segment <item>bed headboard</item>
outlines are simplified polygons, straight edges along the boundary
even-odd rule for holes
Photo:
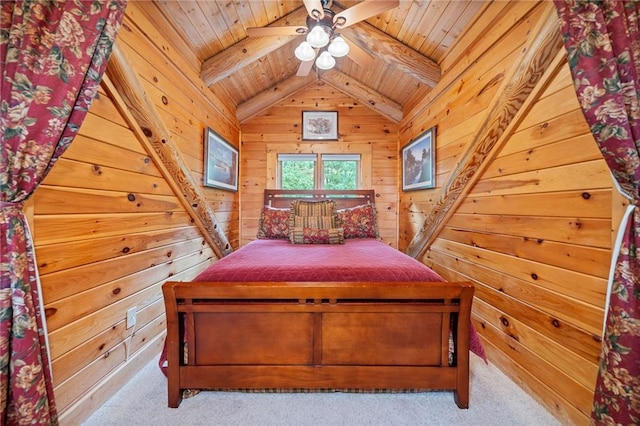
[[[291,190],[265,189],[264,196],[264,204],[276,208],[289,208],[293,200],[314,200],[318,201],[325,200],[334,200],[338,209],[347,208],[365,204],[371,204],[375,205],[375,190]]]

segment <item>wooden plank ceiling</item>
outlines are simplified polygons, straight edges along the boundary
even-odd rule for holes
[[[311,84],[327,84],[339,90],[396,122],[402,119],[404,107],[417,96],[425,96],[440,78],[439,64],[455,41],[482,8],[485,2],[474,0],[400,0],[398,7],[338,31],[351,43],[355,43],[374,59],[364,68],[353,60],[353,50],[346,57],[338,58],[334,69],[326,71],[313,69],[305,78],[296,75],[300,62],[294,55],[294,50],[303,39],[302,35],[262,37],[248,37],[246,29],[250,27],[279,26],[305,26],[307,12],[302,0],[230,0],[220,1],[202,0],[198,1],[154,1],[155,5],[201,63],[201,78],[214,91],[224,91],[236,103],[238,120],[243,121]],[[333,1],[332,9],[336,12],[352,7],[362,0]]]

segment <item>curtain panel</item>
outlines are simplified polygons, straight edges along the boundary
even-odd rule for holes
[[[72,141],[84,119],[97,90],[124,14],[126,0],[84,1],[2,1],[0,20],[0,60],[2,77],[0,81],[0,120],[2,127],[0,161],[0,425],[29,424],[56,425],[58,421],[46,341],[46,326],[43,312],[32,239],[21,204],[29,198]]]
[[[591,418],[593,425],[640,425],[640,254],[637,250],[640,246],[640,167],[640,61],[639,1],[602,0],[598,1],[554,0],[562,25],[563,37],[576,92],[587,122],[620,190],[630,201],[629,215],[620,227],[619,244],[614,250],[614,263],[608,294],[601,355]]]

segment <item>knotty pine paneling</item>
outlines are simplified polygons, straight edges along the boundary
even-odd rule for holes
[[[319,86],[314,85],[301,91],[242,123],[242,141],[240,171],[242,188],[241,217],[241,245],[254,240],[257,232],[260,209],[263,204],[263,192],[265,188],[275,188],[275,182],[268,181],[268,176],[275,176],[274,170],[267,170],[276,166],[267,161],[269,146],[290,144],[292,153],[315,152],[320,149],[325,153],[336,152],[370,153],[370,164],[365,166],[372,172],[365,180],[365,189],[375,189],[379,229],[382,239],[393,247],[397,247],[397,206],[398,168],[397,125],[327,85]],[[303,110],[330,110],[338,112],[339,141],[316,142],[301,141],[301,119]]]
[[[611,255],[612,229],[616,229],[618,199],[613,196],[610,175],[580,111],[567,64],[562,62],[556,74],[550,73],[540,84],[543,88],[495,156],[489,160],[475,184],[458,204],[421,260],[449,280],[469,280],[477,287],[472,318],[484,342],[490,360],[542,403],[562,422],[568,424],[588,424],[596,378],[607,280]],[[456,46],[469,46],[463,55],[457,48],[450,51],[458,60],[443,59],[445,74],[428,99],[417,100],[400,124],[399,143],[401,147],[430,126],[437,125],[437,189],[400,193],[398,242],[401,249],[406,248],[413,239],[467,146],[479,131],[489,105],[509,70],[517,66],[517,59],[530,31],[541,17],[546,4],[491,3]]]
[[[62,424],[79,424],[125,383],[142,366],[160,353],[165,330],[164,305],[160,286],[168,279],[191,280],[216,257],[183,205],[182,194],[176,194],[163,172],[163,166],[157,165],[118,108],[119,97],[110,95],[105,85],[99,92],[77,137],[34,195],[32,224],[48,328],[56,401]],[[133,2],[128,5],[127,14],[117,42],[143,84],[146,92],[171,135],[171,140],[197,182],[202,182],[204,128],[211,127],[233,144],[239,147],[239,127],[229,100],[223,93],[219,97],[203,85],[198,74],[199,65],[188,52],[177,49],[179,42],[160,30],[151,3],[144,5]],[[239,234],[238,193],[202,188],[205,196],[232,246],[237,247]],[[126,317],[129,309],[136,309],[136,326],[127,328]]]

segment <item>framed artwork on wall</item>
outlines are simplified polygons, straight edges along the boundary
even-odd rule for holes
[[[214,131],[210,128],[206,128],[204,136],[204,186],[212,187],[225,190],[233,191],[237,191],[238,187],[238,175],[239,157],[238,150]]]
[[[302,111],[302,140],[338,140],[338,111]]]
[[[436,128],[432,127],[413,140],[403,147],[401,151],[402,165],[402,190],[407,191],[432,188],[435,187],[435,134]]]

